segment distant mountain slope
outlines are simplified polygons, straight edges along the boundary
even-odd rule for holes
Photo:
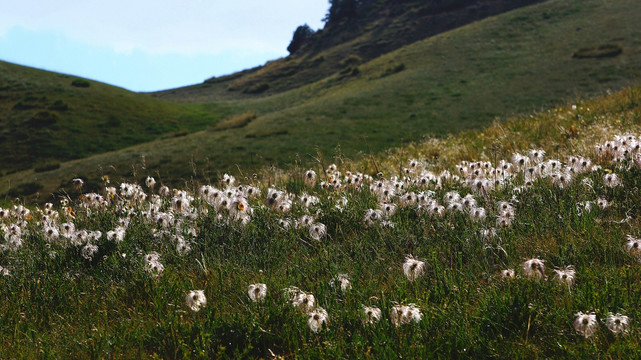
[[[154,139],[200,130],[216,122],[226,111],[221,107],[213,104],[205,105],[178,104],[172,103],[97,82],[66,75],[49,72],[3,62],[0,62],[0,174],[34,167],[51,167],[60,162],[118,149]]]
[[[300,87],[315,82],[342,70],[351,63],[365,62],[419,40],[495,15],[521,7],[545,1],[540,0],[364,0],[340,0],[332,3],[354,3],[354,11],[352,15],[329,20],[324,28],[303,43],[299,49],[288,57],[271,61],[264,65],[226,76],[210,79],[201,84],[158,92],[154,95],[164,98],[185,101],[204,101],[245,98],[273,94]]]
[[[162,139],[120,150],[62,164],[59,169],[41,172],[25,171],[0,178],[0,195],[23,183],[31,183],[31,190],[38,188],[43,199],[61,186],[70,192],[69,182],[73,177],[81,176],[96,183],[101,175],[134,177],[141,182],[148,174],[156,174],[164,183],[205,182],[215,181],[223,172],[232,172],[243,177],[272,164],[282,167],[292,163],[304,166],[358,157],[432,136],[441,136],[467,129],[484,127],[511,114],[544,109],[569,99],[599,94],[638,83],[641,77],[641,10],[636,0],[554,0],[487,19],[407,46],[366,63],[347,65],[344,71],[302,88],[266,97],[225,103],[258,115],[224,120],[224,125],[178,138]]]

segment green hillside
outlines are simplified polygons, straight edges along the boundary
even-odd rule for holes
[[[263,65],[233,74],[209,79],[201,84],[157,92],[152,95],[163,98],[180,101],[199,102],[241,99],[269,96],[300,87],[325,78],[343,70],[346,65],[368,61],[412,43],[468,24],[482,19],[518,8],[541,2],[546,0],[377,0],[331,0],[324,28],[317,31],[307,28],[311,34],[299,43],[289,56],[271,61]]]
[[[319,152],[326,157],[358,158],[362,154],[376,153],[427,136],[441,136],[462,130],[484,127],[506,115],[548,108],[566,99],[598,94],[639,82],[641,74],[641,24],[636,20],[641,10],[633,0],[597,1],[552,1],[524,8],[478,22],[413,44],[363,64],[346,59],[345,71],[296,90],[252,100],[220,102],[238,111],[249,111],[258,115],[254,118],[225,120],[233,126],[214,127],[182,137],[159,140],[62,164],[59,169],[42,172],[25,171],[0,178],[0,194],[25,181],[39,190],[41,200],[60,187],[69,188],[72,177],[82,176],[95,185],[104,173],[113,177],[156,174],[169,183],[182,184],[186,181],[210,181],[228,171],[245,177],[264,166],[314,162]],[[182,106],[206,106],[196,104]]]
[[[159,138],[183,135],[214,124],[230,111],[226,107],[213,104],[182,104],[172,103],[97,82],[66,75],[33,69],[0,61],[0,175],[34,167],[44,169],[54,167],[60,162],[115,150]]]

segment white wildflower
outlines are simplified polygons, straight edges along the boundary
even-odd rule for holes
[[[524,262],[522,266],[523,267],[524,275],[527,277],[533,278],[539,280],[546,279],[545,272],[545,268],[544,261],[536,258],[532,258]]]
[[[203,290],[192,290],[186,295],[185,300],[186,304],[191,310],[196,312],[200,310],[201,308],[206,306],[207,300]]]
[[[567,266],[563,269],[555,269],[554,272],[555,272],[554,279],[561,284],[566,285],[570,287],[574,284],[575,278],[575,270],[572,265],[568,266]]]
[[[419,323],[422,318],[422,314],[420,310],[416,305],[412,304],[406,305],[394,305],[390,312],[390,319],[393,324],[397,327],[412,322]]]
[[[515,278],[515,273],[514,269],[504,269],[506,270],[502,270],[500,274],[501,278],[506,279],[511,279]]]
[[[628,316],[622,315],[618,313],[614,315],[610,312],[606,320],[606,325],[610,331],[611,331],[615,334],[627,335],[629,331],[630,320]]]
[[[328,316],[327,311],[324,309],[319,307],[308,313],[308,318],[307,322],[309,327],[312,332],[317,333],[322,330],[327,328]]]
[[[339,286],[342,292],[345,293],[351,289],[352,288],[349,275],[345,274],[339,274],[333,278],[330,282],[331,287],[338,286]]]
[[[87,243],[81,250],[81,256],[85,259],[89,261],[92,261],[94,256],[98,251],[98,246],[94,245],[90,243]]]
[[[579,312],[575,315],[576,318],[573,324],[575,331],[582,336],[586,338],[590,337],[596,330],[598,324],[596,320],[596,314],[592,313],[586,314]]]
[[[267,288],[266,284],[262,283],[258,283],[256,284],[250,284],[248,287],[248,295],[253,302],[261,302],[265,299],[267,292]]]
[[[380,320],[382,315],[381,309],[377,307],[370,307],[363,305],[362,304],[363,316],[364,314],[363,322],[364,324],[369,325],[373,325],[377,324]]]
[[[424,274],[425,270],[425,262],[416,259],[411,255],[407,255],[405,261],[403,265],[403,270],[405,275],[409,281],[413,281],[420,276]]]
[[[320,240],[326,236],[327,230],[325,225],[317,222],[318,223],[314,223],[309,226],[309,236],[315,240]]]

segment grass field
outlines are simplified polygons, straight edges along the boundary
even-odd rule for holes
[[[268,166],[287,167],[295,163],[312,164],[318,156],[356,159],[428,137],[441,136],[469,129],[481,128],[509,115],[542,110],[578,97],[597,95],[635,83],[641,75],[641,28],[638,24],[639,6],[632,0],[591,1],[550,1],[503,14],[413,44],[364,64],[347,61],[344,71],[321,81],[285,93],[248,100],[227,100],[216,103],[170,103],[136,94],[160,109],[164,107],[191,120],[171,122],[160,133],[152,135],[133,126],[122,138],[122,132],[113,132],[114,137],[105,136],[117,149],[132,137],[157,138],[142,144],[60,164],[60,168],[48,170],[46,158],[39,172],[28,170],[0,177],[0,194],[24,193],[43,201],[59,189],[69,191],[71,179],[81,175],[92,189],[98,189],[102,175],[140,179],[138,174],[150,172],[177,186],[193,180],[205,183],[219,178],[225,171],[244,177]],[[239,126],[228,127],[215,125],[221,120],[228,122],[243,113],[252,113],[257,116]],[[131,123],[156,131],[146,119]],[[71,135],[60,138],[52,136],[53,143],[79,138]],[[31,154],[24,150],[16,154]],[[196,131],[206,125],[206,130]]]
[[[639,308],[641,271],[639,247],[641,156],[637,147],[641,113],[641,89],[633,88],[602,98],[569,104],[542,113],[512,119],[489,127],[390,151],[386,156],[339,164],[338,170],[321,163],[313,166],[319,178],[308,188],[303,182],[307,168],[266,172],[255,179],[212,184],[220,193],[211,188],[183,188],[184,192],[129,184],[91,194],[75,188],[72,201],[28,211],[17,205],[0,212],[3,239],[0,263],[3,269],[0,309],[0,353],[3,358],[93,358],[116,357],[169,358],[489,358],[635,358],[639,356]],[[616,335],[608,326],[609,313],[629,316],[630,325]],[[266,298],[255,304],[247,294],[249,285],[266,284]],[[529,259],[541,259],[546,267],[533,272],[546,278],[531,276]],[[380,321],[368,320],[363,306],[380,308]],[[374,178],[359,173],[374,163],[383,172]],[[574,267],[573,281],[555,279],[568,266]],[[596,322],[582,318],[574,325],[578,312],[596,315]],[[314,306],[304,307],[303,297],[314,295]],[[501,272],[513,268],[516,277],[503,279]],[[537,159],[530,149],[547,151],[545,156]],[[410,253],[420,263],[404,265]],[[396,305],[415,306],[394,311]]]

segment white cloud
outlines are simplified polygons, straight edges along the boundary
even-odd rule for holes
[[[0,35],[13,27],[20,27],[30,30],[59,32],[72,39],[94,46],[106,47],[118,52],[126,53],[136,50],[152,53],[214,54],[236,50],[247,50],[259,52],[278,51],[284,54],[293,32],[298,25],[308,23],[313,29],[322,27],[321,19],[329,6],[327,0],[174,0],[111,0],[79,0],[0,0]]]

